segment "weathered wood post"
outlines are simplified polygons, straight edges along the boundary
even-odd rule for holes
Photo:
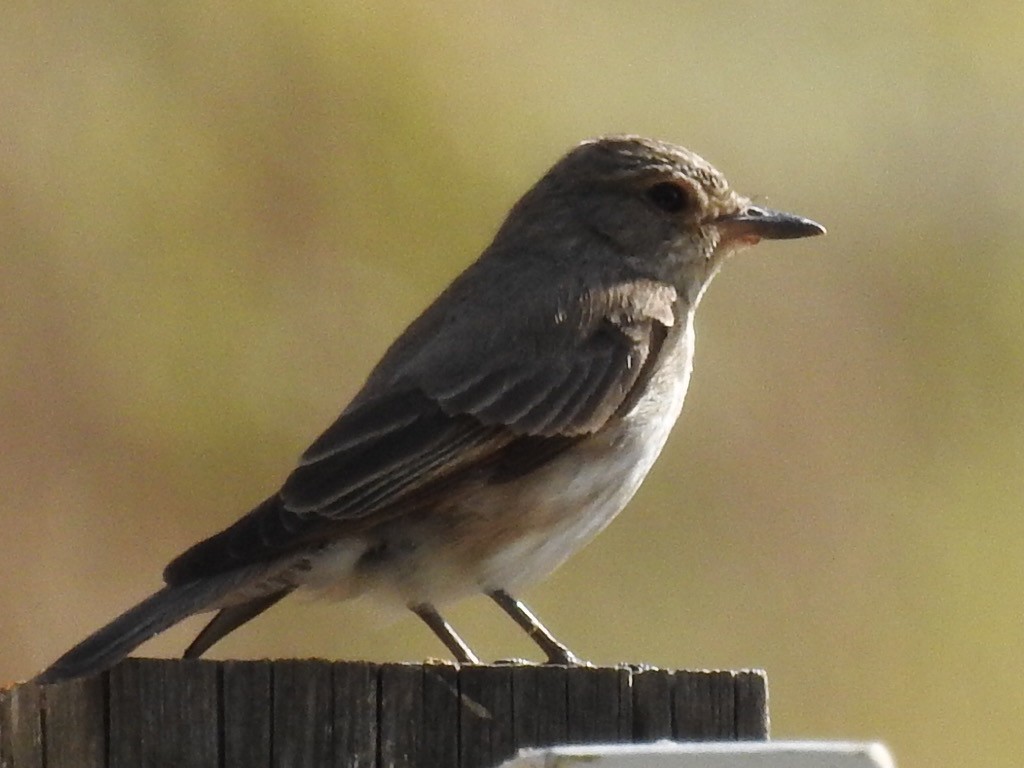
[[[524,665],[381,664],[308,660],[228,662],[130,659],[96,678],[42,687],[27,683],[0,692],[0,767],[5,768],[383,768],[417,766],[436,768],[492,768],[522,747],[561,744],[648,742],[661,739],[706,740],[767,739],[768,731],[766,679],[761,671],[676,671],[631,667],[563,667]]]

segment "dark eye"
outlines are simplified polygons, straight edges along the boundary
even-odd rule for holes
[[[676,214],[692,206],[692,197],[690,192],[678,184],[671,182],[659,182],[650,187],[647,191],[647,195],[653,204],[666,213]]]

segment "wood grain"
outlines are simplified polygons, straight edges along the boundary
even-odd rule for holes
[[[25,683],[0,692],[0,768],[166,768],[323,768],[491,768],[522,748],[566,744],[648,742],[665,738],[680,740],[762,740],[768,737],[767,687],[763,673],[756,671],[676,671],[642,667],[564,667],[509,664],[456,666],[451,664],[383,664],[305,660],[225,662],[130,659],[98,677],[43,687]]]

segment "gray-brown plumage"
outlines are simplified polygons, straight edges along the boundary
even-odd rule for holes
[[[823,233],[824,229],[809,220],[757,207],[732,191],[720,173],[688,150],[640,137],[610,137],[583,143],[568,153],[515,205],[489,248],[396,340],[340,417],[312,444],[280,490],[234,524],[183,553],[165,569],[166,587],[66,653],[37,679],[47,682],[93,673],[112,664],[150,637],[195,612],[220,611],[186,652],[193,657],[297,588],[309,588],[339,599],[366,593],[385,595],[413,609],[464,663],[477,658],[439,615],[435,606],[480,591],[489,595],[536,640],[552,662],[573,663],[575,658],[508,592],[545,576],[607,524],[625,506],[654,462],[683,404],[693,356],[693,314],[702,293],[728,253],[764,238],[795,238]]]

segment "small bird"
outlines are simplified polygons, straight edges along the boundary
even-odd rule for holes
[[[473,594],[486,593],[536,642],[551,664],[581,663],[512,593],[548,575],[607,525],[625,507],[651,468],[683,406],[694,355],[694,313],[706,288],[728,255],[759,240],[799,238],[825,233],[824,227],[808,219],[755,205],[731,189],[723,175],[695,153],[668,143],[635,136],[609,136],[581,143],[566,154],[514,205],[489,247],[393,342],[348,407],[309,448],[279,490],[224,530],[192,546],[166,566],[162,588],[71,649],[35,679],[49,684],[103,671],[152,637],[193,614],[217,611],[183,655],[195,659],[226,635],[301,587],[339,600],[369,594],[400,601],[424,621],[460,663],[478,663],[478,658],[441,615],[436,607]]]

